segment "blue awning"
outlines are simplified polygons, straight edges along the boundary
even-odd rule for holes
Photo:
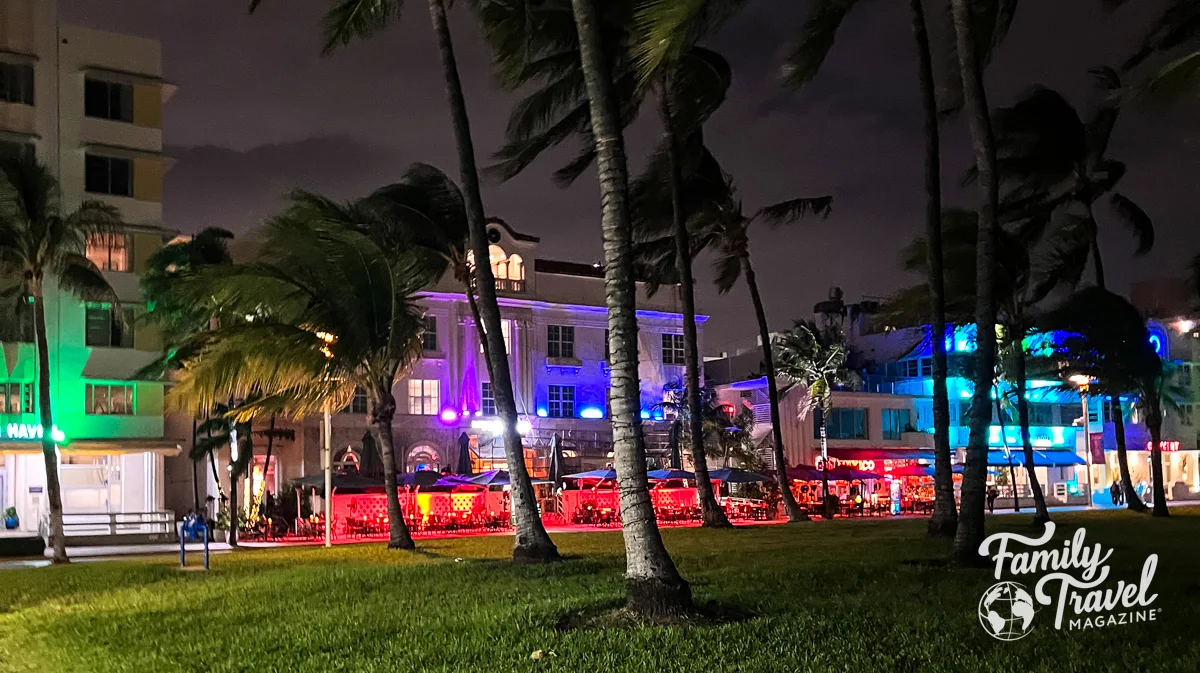
[[[1064,450],[1045,450],[1037,449],[1033,451],[1034,457],[1034,467],[1063,467],[1086,464],[1086,460],[1072,451]],[[1006,455],[1004,451],[989,451],[987,465],[992,467],[1025,466],[1024,450],[1014,449]]]

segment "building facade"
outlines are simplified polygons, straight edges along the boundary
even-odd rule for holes
[[[133,380],[133,374],[156,358],[161,346],[155,334],[137,321],[146,308],[138,290],[137,273],[148,257],[174,235],[162,228],[162,179],[167,162],[162,153],[162,105],[174,89],[162,79],[160,45],[155,41],[60,24],[54,0],[1,0],[0,9],[0,140],[5,150],[33,152],[59,178],[63,211],[70,212],[85,199],[100,199],[118,208],[127,225],[120,234],[91,237],[84,252],[104,273],[119,295],[121,306],[85,303],[49,284],[46,305],[55,432],[59,434],[64,511],[68,514],[155,513],[164,508],[165,460],[180,453],[180,442],[165,434],[162,383]],[[17,508],[21,531],[36,531],[46,511],[44,466],[39,438],[43,430],[37,411],[37,357],[33,342],[32,309],[11,318],[20,323],[15,340],[3,344],[0,361],[0,506]]]
[[[561,438],[567,469],[589,469],[611,463],[612,442],[608,403],[609,374],[604,280],[601,266],[539,258],[537,238],[517,232],[499,219],[488,222],[491,264],[497,283],[497,292],[527,464],[536,477],[547,474],[551,436]],[[466,443],[475,470],[504,469],[505,453],[487,366],[480,344],[479,333],[461,285],[450,274],[421,294],[427,317],[423,356],[393,390],[398,405],[393,430],[398,470],[445,469],[454,466],[462,443]],[[676,286],[666,286],[650,297],[640,283],[637,304],[642,411],[651,455],[665,452],[666,423],[659,423],[665,386],[684,377],[681,309]],[[273,443],[271,465],[266,465],[264,439],[255,439],[253,477],[242,484],[245,497],[265,482],[267,491],[277,492],[293,479],[321,471],[321,419],[310,417],[298,422],[278,421],[295,432],[295,440],[283,439]],[[360,395],[331,419],[334,462],[341,466],[373,460],[363,448],[367,425],[365,395]],[[213,475],[207,470],[208,494],[218,493]],[[702,336],[704,316],[698,316],[699,330]]]

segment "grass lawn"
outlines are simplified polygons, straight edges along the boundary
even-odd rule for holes
[[[570,615],[618,603],[623,591],[620,532],[556,535],[560,550],[573,559],[550,567],[515,567],[505,562],[512,540],[503,537],[425,541],[417,554],[393,553],[377,545],[262,550],[215,556],[212,572],[180,572],[170,557],[0,572],[0,671],[413,671],[725,672],[730,671],[980,672],[1081,671],[1195,672],[1200,669],[1200,508],[1173,508],[1170,521],[1123,513],[1058,514],[1058,541],[1083,524],[1089,541],[1113,548],[1113,579],[1136,580],[1147,553],[1160,554],[1153,585],[1159,621],[1082,631],[1055,631],[1052,610],[1039,606],[1032,633],[1017,642],[997,642],[982,630],[975,611],[982,593],[995,582],[989,570],[953,570],[928,563],[943,558],[947,545],[924,538],[924,521],[854,521],[713,531],[678,529],[664,531],[665,540],[700,601],[732,617],[710,626],[630,627],[608,630],[563,628]],[[990,519],[990,528],[1027,532],[1028,518],[1007,516]]]

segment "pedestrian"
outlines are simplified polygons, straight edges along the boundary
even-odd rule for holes
[[[989,513],[994,513],[995,502],[999,495],[999,491],[995,484],[991,484],[988,489],[986,496],[987,502],[987,506]]]
[[[1115,477],[1110,487],[1110,494],[1113,506],[1119,506],[1121,498],[1121,487]]]

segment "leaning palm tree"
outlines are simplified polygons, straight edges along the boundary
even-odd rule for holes
[[[1090,260],[1098,287],[1106,289],[1105,269],[1099,243],[1100,230],[1095,205],[1104,198],[1119,221],[1134,235],[1137,243],[1135,254],[1142,255],[1152,250],[1155,230],[1149,216],[1132,200],[1117,190],[1126,170],[1125,164],[1108,156],[1109,142],[1120,111],[1120,79],[1112,69],[1103,68],[1093,71],[1105,97],[1087,124],[1059,92],[1038,86],[1012,106],[994,111],[994,123],[1002,197],[1002,221],[1025,221],[1049,230],[1044,233],[1055,253],[1050,263],[1059,284],[1077,284]]]
[[[976,259],[975,321],[977,330],[975,386],[970,428],[961,493],[961,507],[953,547],[953,558],[959,565],[978,565],[984,560],[977,551],[986,531],[984,516],[989,397],[996,355],[995,304],[993,289],[993,256],[999,197],[995,141],[983,81],[977,30],[973,22],[972,5],[968,0],[950,0],[964,101],[974,146],[980,196]]]
[[[934,53],[944,51],[932,47],[925,5],[927,0],[909,0],[909,16],[918,59],[917,79],[923,114],[925,202],[925,236],[929,245],[926,266],[932,358],[935,467],[935,504],[928,531],[934,537],[953,537],[957,524],[951,463],[952,454],[949,437],[950,421],[947,388],[947,358],[944,340],[947,316],[941,232],[942,210],[939,116],[957,111],[961,104],[961,85],[952,80],[942,83],[950,92],[949,101],[939,102],[937,94],[939,84],[935,78]],[[799,90],[818,75],[845,19],[859,4],[871,4],[861,0],[820,0],[811,5],[800,36],[787,56],[785,67],[787,85]],[[1010,27],[1015,3],[1007,0],[987,0],[973,3],[976,26],[984,36],[978,41],[985,51],[980,57],[985,63]],[[944,14],[945,2],[939,0],[934,17]],[[957,63],[946,67],[946,71],[957,72]]]
[[[502,422],[507,464],[513,485],[514,512],[518,517],[513,557],[517,562],[541,562],[558,560],[559,554],[539,520],[529,520],[529,513],[536,511],[536,501],[525,464],[522,440],[517,429],[518,417],[510,367],[504,340],[492,269],[488,263],[473,263],[482,341],[486,341],[485,352],[498,414]],[[428,0],[431,21],[438,46],[458,155],[462,193],[466,210],[469,246],[474,260],[489,260],[486,220],[468,114],[447,17],[445,0]],[[368,38],[383,30],[399,19],[402,0],[337,0],[325,16],[325,54],[356,40]],[[250,12],[254,11],[263,0],[250,0]]]
[[[785,331],[772,345],[778,374],[792,385],[805,387],[807,397],[798,410],[801,415],[820,412],[816,418],[821,442],[823,511],[827,520],[833,517],[833,508],[829,495],[827,424],[832,407],[834,389],[855,388],[860,382],[860,376],[847,366],[849,347],[844,334],[836,326],[818,327],[813,321],[797,321],[792,329]]]
[[[771,411],[775,470],[788,519],[797,522],[809,520],[791,493],[779,409],[779,392],[772,350],[772,339],[750,255],[750,226],[759,220],[773,227],[792,223],[809,216],[828,216],[833,199],[829,196],[796,198],[762,208],[749,217],[744,214],[732,177],[725,173],[697,133],[688,139],[684,154],[684,178],[681,199],[688,217],[689,239],[694,252],[709,248],[716,253],[715,280],[719,293],[728,293],[740,279],[744,279],[754,306]],[[654,175],[666,162],[652,159],[649,167],[632,189],[640,220],[670,210],[661,205],[665,199],[662,187],[666,182]],[[661,276],[674,267],[675,246],[672,239],[644,242],[638,249],[639,263],[651,277]],[[652,232],[654,227],[641,227]]]
[[[611,365],[610,397],[616,470],[618,475],[622,524],[626,553],[626,605],[636,614],[653,617],[681,617],[693,609],[690,585],[682,578],[661,539],[648,489],[644,438],[640,421],[640,396],[638,375],[636,297],[633,251],[633,233],[628,201],[628,172],[616,97],[595,0],[572,0],[573,15],[577,30],[582,70],[589,102],[589,114],[595,146],[602,205],[602,227]]]
[[[198,337],[188,350],[194,354],[183,363],[179,383],[167,396],[173,407],[202,410],[230,398],[242,401],[230,414],[235,422],[245,422],[256,416],[285,412],[299,416],[346,405],[357,387],[366,391],[371,434],[380,448],[389,521],[389,548],[414,548],[398,501],[392,422],[397,406],[391,389],[420,355],[423,324],[416,292],[429,281],[421,256],[383,249],[369,237],[335,222],[280,216],[266,224],[263,249],[254,263],[209,269],[187,281],[187,293],[206,298],[222,310],[249,317],[242,322],[225,324]]]
[[[678,47],[667,60],[651,65],[638,61],[626,46],[631,40],[636,46],[642,30],[653,27],[657,10],[670,5],[670,1],[606,2],[600,17],[602,34],[621,110],[619,118],[623,127],[632,121],[647,99],[655,98],[662,134],[663,189],[671,194],[669,213],[662,219],[663,235],[674,237],[675,255],[671,283],[678,286],[683,317],[684,359],[688,404],[695,409],[700,407],[699,351],[691,255],[680,192],[682,188],[681,140],[695,132],[724,100],[732,76],[729,65],[719,54],[696,45],[700,37],[711,32],[742,0],[713,2],[714,9],[694,17],[687,28],[671,35]],[[555,173],[558,185],[567,187],[595,160],[577,34],[567,9],[570,0],[552,0],[536,3],[476,2],[476,8],[492,46],[501,79],[511,89],[535,88],[513,108],[506,134],[508,142],[496,155],[499,162],[489,171],[503,181],[516,176],[544,152],[571,138],[577,140],[584,148],[569,164]],[[693,415],[690,419],[689,436],[703,523],[707,527],[728,527],[728,519],[716,501],[704,457],[700,419]]]
[[[1064,381],[1080,375],[1090,381],[1089,392],[1110,395],[1114,401],[1113,420],[1116,425],[1118,454],[1126,453],[1125,439],[1119,399],[1121,395],[1135,395],[1151,437],[1151,455],[1154,496],[1153,516],[1168,516],[1162,470],[1161,429],[1164,407],[1171,406],[1180,395],[1169,382],[1172,373],[1150,345],[1144,318],[1127,300],[1100,288],[1090,287],[1079,292],[1042,318],[1042,323],[1067,335],[1057,343],[1055,357],[1061,362],[1060,374]],[[1121,461],[1121,479],[1130,501],[1141,501],[1131,486],[1127,462]],[[1143,505],[1132,509],[1143,511],[1147,508]]]
[[[39,162],[33,152],[0,153],[0,296],[8,299],[3,310],[10,315],[19,315],[23,302],[32,302],[37,355],[38,401],[49,513],[50,535],[53,546],[53,563],[67,563],[56,434],[51,393],[51,365],[45,303],[47,295],[56,284],[59,290],[85,301],[96,301],[119,305],[116,293],[103,274],[83,253],[90,235],[111,235],[121,224],[118,209],[98,201],[86,200],[74,212],[63,212],[60,200],[59,184],[47,166]]]

